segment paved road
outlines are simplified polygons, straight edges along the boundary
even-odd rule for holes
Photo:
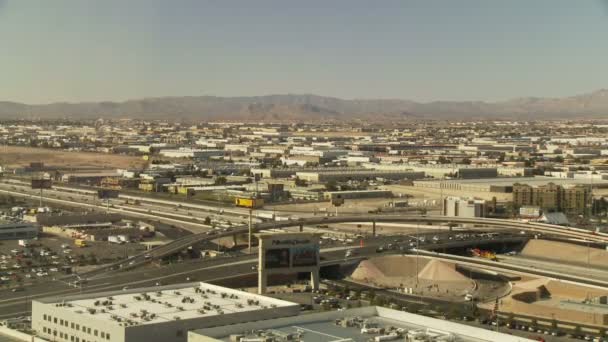
[[[238,257],[198,260],[165,266],[159,268],[150,266],[125,272],[117,272],[90,280],[82,287],[82,293],[87,293],[122,289],[124,287],[142,287],[153,286],[158,282],[163,284],[180,283],[191,281],[211,281],[242,276],[256,272],[252,267],[258,262],[257,255],[243,255]],[[32,299],[54,296],[58,296],[79,293],[81,289],[61,280],[55,280],[44,283],[26,287],[24,291],[14,293],[6,290],[0,292],[0,319],[25,315],[30,311]],[[342,263],[345,259],[345,249],[354,248],[352,245],[322,250],[321,255],[325,262],[338,261]],[[363,249],[365,254],[375,253],[376,244]]]
[[[500,262],[542,270],[558,272],[584,277],[590,277],[608,282],[608,269],[600,269],[583,265],[568,264],[567,262],[562,262],[543,260],[520,256],[512,256],[500,255],[499,258]]]
[[[248,219],[248,211],[241,212],[237,215],[227,212],[209,211],[199,208],[186,208],[178,202],[164,201],[165,203],[155,203],[153,198],[142,200],[139,205],[125,204],[125,199],[110,200],[110,207],[104,202],[91,195],[61,191],[54,189],[48,189],[43,191],[43,202],[79,207],[101,211],[109,211],[132,217],[156,220],[168,224],[178,225],[195,233],[200,233],[208,230],[212,227],[203,223],[206,217],[216,218],[223,221],[229,221],[235,223],[245,223]],[[0,181],[0,192],[16,196],[29,198],[37,201],[40,197],[40,193],[36,190],[32,190],[29,186],[15,183],[8,183]],[[257,218],[253,222],[260,222]]]

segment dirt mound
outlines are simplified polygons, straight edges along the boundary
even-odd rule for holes
[[[384,273],[372,262],[364,259],[354,271],[351,275],[353,279],[366,282],[370,282],[375,279],[379,279],[384,277]]]
[[[389,277],[412,276],[418,271],[422,269],[429,261],[429,259],[420,257],[418,258],[405,256],[396,255],[392,256],[387,256],[376,258],[370,260],[384,275]]]
[[[474,289],[475,285],[473,281],[457,271],[455,264],[436,260],[425,257],[405,256],[383,256],[361,262],[350,276],[352,280],[374,285],[379,287],[388,288],[412,289],[417,293],[424,295],[429,294],[436,296],[460,296]]]
[[[529,257],[545,259],[574,264],[589,264],[602,267],[607,267],[608,263],[608,251],[602,249],[594,248],[567,243],[554,241],[533,239],[528,242],[522,251],[521,255]]]
[[[452,264],[441,261],[435,260],[430,260],[426,265],[418,274],[419,279],[430,280],[428,281],[451,282],[463,282],[467,283],[470,282],[469,278],[460,273],[456,269],[455,264]]]

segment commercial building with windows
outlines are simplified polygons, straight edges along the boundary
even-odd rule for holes
[[[186,342],[187,332],[191,330],[295,315],[299,314],[299,305],[294,303],[204,283],[188,283],[166,286],[145,288],[53,298],[40,299],[32,301],[32,327],[38,336],[53,341],[80,342],[99,342],[103,341],[120,342],[164,342],[169,341]]]
[[[549,211],[561,211],[569,215],[577,215],[584,214],[590,206],[591,187],[586,185],[560,185],[553,183],[549,183],[545,185],[537,186],[517,183],[513,185],[513,203],[516,208],[524,206],[537,206],[542,209]]]
[[[0,240],[23,239],[29,239],[37,237],[39,232],[39,228],[38,225],[27,222],[6,222],[0,221]]]

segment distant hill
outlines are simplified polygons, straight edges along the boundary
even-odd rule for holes
[[[349,100],[313,95],[273,95],[250,97],[227,97],[201,96],[148,98],[116,102],[56,103],[41,105],[30,105],[12,102],[0,102],[0,119],[31,118],[47,119],[58,118],[80,119],[105,118],[178,119],[204,121],[211,120],[276,121],[337,121],[372,118],[378,120],[427,119],[523,119],[592,118],[608,118],[608,90],[604,89],[592,93],[562,98],[522,98],[499,102],[472,102],[440,101],[424,103],[395,99],[359,99]]]

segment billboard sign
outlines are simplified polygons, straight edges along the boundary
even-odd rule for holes
[[[119,192],[118,190],[110,189],[101,189],[97,192],[99,200],[100,199],[107,199],[118,198],[119,194]]]
[[[338,197],[332,197],[331,202],[332,205],[336,207],[338,207],[344,204],[344,199],[340,196],[336,196]]]
[[[308,245],[309,246],[297,247],[292,247],[290,253],[292,257],[292,267],[298,267],[317,266],[318,262],[318,246]]]
[[[34,189],[50,189],[52,186],[52,180],[50,179],[32,179],[31,182],[31,188]]]
[[[262,294],[266,292],[268,277],[270,275],[280,274],[311,273],[311,286],[314,290],[319,288],[320,257],[319,248],[319,240],[322,234],[318,233],[299,232],[295,233],[286,232],[284,233],[261,233],[255,234],[259,241],[258,286],[258,293]]]
[[[265,268],[286,268],[290,267],[290,248],[275,248],[273,249],[269,249],[265,251],[265,265],[264,263]]]
[[[260,267],[274,273],[279,273],[293,270],[297,272],[319,267],[319,240],[320,234],[316,233],[262,233],[257,235],[260,240]]]

